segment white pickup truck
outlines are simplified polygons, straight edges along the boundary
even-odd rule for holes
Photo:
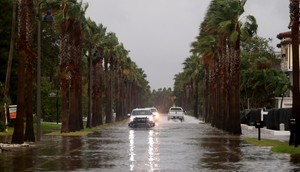
[[[184,114],[185,116],[183,109],[180,107],[172,107],[169,109],[168,116],[168,120],[173,119],[180,119],[181,123],[184,119]]]

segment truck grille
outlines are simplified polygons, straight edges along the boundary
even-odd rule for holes
[[[134,122],[141,123],[145,123],[149,120],[146,118],[136,118],[135,117]]]

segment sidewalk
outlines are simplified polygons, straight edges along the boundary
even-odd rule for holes
[[[261,139],[270,139],[284,141],[289,141],[290,131],[284,131],[272,130],[265,128],[261,128]],[[258,129],[254,126],[250,126],[243,124],[241,124],[242,132],[242,137],[249,137],[258,138]]]

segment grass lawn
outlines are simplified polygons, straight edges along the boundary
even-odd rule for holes
[[[110,124],[106,124],[102,125],[92,128],[84,128],[83,130],[74,132],[66,133],[61,133],[61,124],[46,122],[42,122],[41,125],[41,130],[43,135],[60,136],[85,136],[97,130],[105,128],[121,123],[128,121],[126,120],[122,120],[124,121],[117,122]],[[0,132],[0,136],[8,136],[13,134],[13,127],[9,127],[7,132]],[[36,124],[35,127],[35,133],[36,131]]]
[[[57,136],[84,136],[90,133],[94,132],[95,129],[94,128],[90,129],[92,128],[84,128],[84,129],[79,131],[66,133],[62,133],[61,134],[60,129],[56,131],[51,132],[44,135]]]
[[[121,123],[125,121],[127,120],[125,120],[123,121],[117,122],[110,124],[106,124],[102,125],[92,128],[85,128],[82,130],[74,132],[66,133],[61,133],[60,130],[45,134],[45,135],[58,136],[85,136],[96,131],[100,129],[103,129],[119,123]]]
[[[14,134],[13,133],[13,128],[12,127],[8,127],[7,130],[7,132],[0,132],[0,136],[5,136]]]
[[[47,122],[42,122],[41,124],[41,128],[42,134],[45,134],[53,132],[60,131],[61,127],[61,124],[59,123],[60,124]]]
[[[61,125],[61,124],[52,123],[46,122],[42,122],[41,124],[41,128],[42,134],[46,134],[49,133],[56,131],[60,131]],[[0,136],[12,135],[14,130],[14,128],[12,127],[8,127],[8,128],[7,132],[0,132]],[[34,124],[34,127],[36,131],[36,124]],[[25,128],[25,123],[24,126]]]
[[[253,144],[259,146],[272,146],[271,151],[277,153],[281,153],[296,154],[300,154],[300,145],[297,147],[296,147],[293,145],[290,146],[288,142],[284,142],[275,140],[265,139],[258,140],[257,138],[244,138],[244,140],[251,144]]]

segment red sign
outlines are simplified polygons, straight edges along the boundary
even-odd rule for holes
[[[16,119],[17,111],[17,105],[10,105],[9,108],[9,119]]]

